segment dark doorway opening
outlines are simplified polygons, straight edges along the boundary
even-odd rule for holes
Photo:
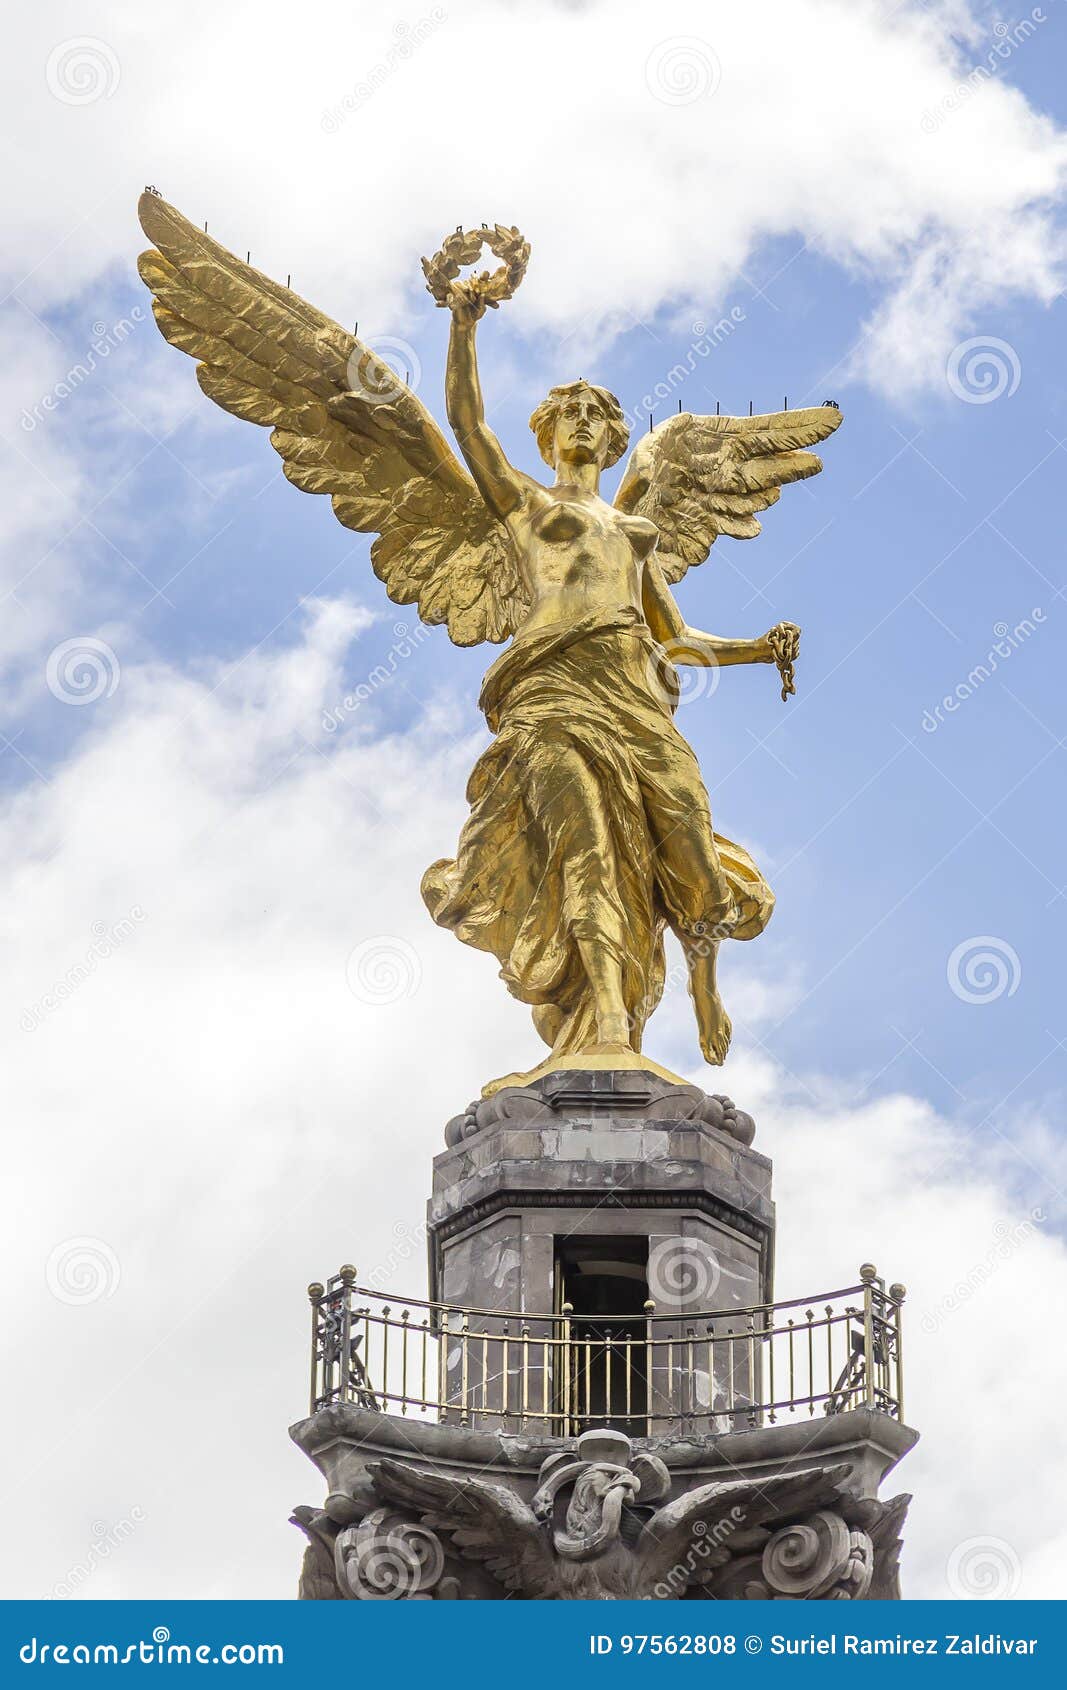
[[[648,1237],[557,1237],[554,1275],[557,1314],[565,1321],[570,1340],[557,1393],[557,1407],[573,1430],[604,1424],[638,1437],[646,1433],[648,1406]]]

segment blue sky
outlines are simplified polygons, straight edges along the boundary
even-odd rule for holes
[[[21,1290],[10,1350],[63,1354],[81,1382],[83,1412],[73,1428],[59,1399],[38,1407],[43,1466],[21,1462],[11,1481],[32,1498],[7,1588],[46,1595],[83,1559],[95,1525],[142,1515],[136,1551],[93,1573],[90,1595],[286,1594],[297,1562],[286,1510],[318,1485],[283,1433],[302,1408],[306,1283],[345,1261],[397,1264],[398,1294],[422,1294],[422,1210],[440,1126],[491,1076],[538,1060],[542,1049],[487,959],[433,926],[417,893],[422,868],[455,848],[465,778],[487,734],[475,698],[494,648],[461,651],[386,599],[360,537],[286,482],[265,433],[216,410],[147,316],[135,203],[146,180],[222,240],[382,347],[395,344],[440,419],[447,320],[422,290],[418,262],[457,221],[517,220],[534,247],[522,290],[479,331],[490,419],[516,463],[542,473],[526,420],[549,384],[582,375],[611,387],[628,410],[667,381],[656,415],[839,401],[845,416],[816,479],[785,490],[755,541],[722,540],[677,591],[689,622],[723,635],[758,635],[782,617],[803,625],[797,696],[783,705],[773,668],[730,669],[678,716],[701,761],[718,827],[753,851],[779,896],[767,934],[724,951],[721,981],[738,1032],[724,1071],[702,1067],[685,995],[675,992],[648,1029],[649,1054],[752,1109],[778,1181],[780,1294],[845,1280],[867,1258],[909,1283],[912,1396],[924,1440],[908,1459],[915,1594],[941,1594],[960,1539],[1009,1543],[1026,1597],[1061,1589],[1067,1546],[1042,1511],[1048,1471],[1020,1474],[989,1331],[1010,1320],[1024,1354],[1047,1342],[1036,1286],[1067,1296],[1063,1238],[1064,652],[1064,348],[1065,18],[1060,0],[1012,16],[985,5],[769,0],[762,28],[733,3],[451,4],[403,60],[390,47],[423,9],[325,4],[317,31],[294,31],[285,7],[190,3],[178,34],[117,0],[70,3],[21,20],[0,338],[5,408],[0,499],[0,831],[10,890],[0,922],[0,1013],[10,1099],[12,1216],[0,1265]],[[234,1474],[204,1412],[205,1393],[242,1431],[258,1482],[244,1488],[254,1565],[237,1542],[206,1566],[200,1521]],[[381,937],[416,960],[399,1002],[364,1002],[345,983],[352,950]],[[68,641],[105,651],[100,696],[78,706],[52,678]],[[338,727],[324,721],[406,640],[415,648]],[[1048,1457],[1062,1446],[1054,1390],[1027,1410]],[[71,1287],[53,1265],[87,1243],[91,1288]],[[116,1426],[114,1405],[147,1390],[156,1416]],[[17,1404],[5,1409],[6,1448],[24,1450]],[[87,65],[88,86],[64,70],[63,44]],[[960,975],[974,951],[992,953],[991,972]],[[692,86],[664,80],[668,49]]]

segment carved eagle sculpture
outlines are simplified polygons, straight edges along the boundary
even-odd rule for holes
[[[890,1596],[895,1575],[892,1540],[901,1514],[875,1501],[859,1501],[845,1489],[851,1470],[846,1464],[757,1479],[702,1485],[659,1507],[642,1506],[642,1497],[654,1502],[662,1492],[665,1470],[656,1458],[637,1456],[627,1467],[598,1464],[597,1512],[585,1525],[569,1508],[564,1530],[506,1486],[463,1475],[437,1473],[385,1458],[367,1467],[375,1490],[383,1499],[419,1517],[423,1525],[447,1536],[459,1558],[477,1561],[510,1592],[525,1599],[676,1599],[692,1586],[700,1594],[730,1562],[743,1569],[754,1560],[783,1522],[822,1509],[845,1508],[872,1533],[881,1520],[891,1529],[883,1544],[888,1558],[883,1580],[868,1593]],[[609,1513],[618,1523],[614,1532],[602,1530]]]

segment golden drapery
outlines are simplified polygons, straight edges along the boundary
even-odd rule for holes
[[[580,1053],[597,1040],[592,996],[578,941],[597,937],[619,961],[635,1045],[664,988],[664,925],[691,942],[703,933],[748,940],[764,930],[773,908],[773,895],[748,853],[712,830],[709,802],[694,753],[673,724],[677,676],[636,610],[544,627],[517,638],[485,675],[479,703],[497,737],[477,762],[468,785],[469,817],[462,830],[456,859],[436,861],[423,875],[422,894],[433,918],[470,945],[495,954],[511,994],[533,1006],[536,1029],[558,1058]]]

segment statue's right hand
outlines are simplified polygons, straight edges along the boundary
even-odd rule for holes
[[[448,307],[457,326],[464,327],[473,327],[483,316],[489,303],[482,290],[477,284],[477,279],[464,280],[452,283],[448,296]]]

